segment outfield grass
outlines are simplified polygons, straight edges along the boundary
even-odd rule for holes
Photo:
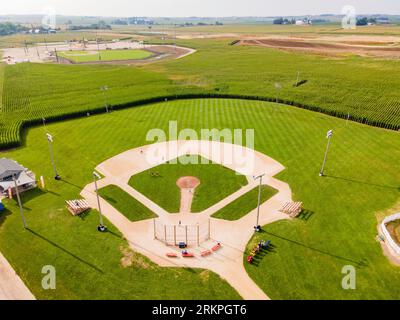
[[[4,114],[7,118],[1,124],[4,129],[0,133],[0,147],[17,145],[21,140],[21,127],[27,122],[41,123],[41,118],[64,118],[73,113],[83,115],[95,109],[104,110],[104,96],[99,88],[105,85],[109,87],[106,97],[108,103],[114,106],[130,104],[139,101],[157,97],[206,94],[242,95],[272,99],[300,104],[308,108],[345,117],[373,125],[378,125],[393,129],[400,128],[400,79],[397,73],[397,61],[355,57],[333,58],[286,52],[272,49],[229,45],[230,40],[180,40],[177,44],[197,49],[196,53],[179,60],[162,62],[140,67],[127,66],[22,64],[6,67],[3,96]],[[299,87],[292,87],[300,70],[301,80],[308,80],[305,84]],[[275,87],[277,81],[283,86],[278,93]]]
[[[154,213],[119,187],[114,185],[110,185],[99,190],[100,196],[127,218],[132,222],[144,220],[153,218],[158,217]]]
[[[213,275],[208,278],[200,275],[201,271],[137,267],[124,269],[119,265],[122,254],[120,248],[127,243],[112,233],[97,234],[98,214],[92,211],[84,220],[71,216],[65,208],[64,200],[77,198],[84,186],[92,181],[91,173],[98,164],[122,152],[145,144],[148,130],[156,127],[167,131],[169,119],[177,120],[179,128],[192,128],[198,131],[203,128],[255,128],[256,150],[271,156],[288,168],[276,177],[289,183],[295,200],[303,201],[308,216],[294,221],[282,221],[264,227],[265,231],[260,237],[272,240],[274,251],[262,258],[258,265],[246,266],[250,275],[272,299],[399,299],[400,268],[391,265],[383,254],[380,244],[375,240],[377,233],[377,213],[393,208],[400,198],[400,172],[397,167],[400,156],[400,133],[364,126],[300,109],[267,103],[238,100],[210,100],[206,99],[171,102],[129,109],[108,114],[48,125],[48,129],[54,136],[54,150],[57,163],[63,181],[54,181],[43,127],[29,129],[24,147],[5,152],[0,156],[12,158],[34,171],[37,176],[44,175],[48,191],[44,193],[32,193],[23,200],[29,226],[36,234],[23,230],[17,207],[6,200],[6,206],[12,211],[0,220],[0,250],[38,298],[175,298],[179,299],[230,298],[237,296],[230,287]],[[43,291],[40,286],[42,265],[55,264],[57,268],[57,291]],[[344,291],[341,287],[342,267],[349,264],[357,267],[357,290]],[[333,128],[334,134],[324,179],[318,176],[326,144],[326,132]],[[99,272],[87,263],[103,271]]]
[[[257,187],[247,193],[234,201],[214,214],[213,213],[213,217],[232,221],[237,220],[249,213],[253,210],[257,208],[258,202],[258,198],[259,188]],[[265,202],[277,193],[277,190],[271,187],[267,186],[262,186],[261,193],[261,203]]]
[[[60,52],[59,55],[76,63],[80,63],[102,61],[113,61],[134,60],[138,60],[147,58],[153,55],[152,53],[145,50],[135,49],[133,50],[102,50],[98,53],[99,52],[76,51],[78,52],[72,51]]]
[[[206,159],[199,157],[195,157],[199,164],[186,164],[179,161],[176,163],[166,163],[133,176],[128,183],[134,188],[166,210],[171,213],[178,213],[180,208],[181,192],[176,183],[179,178],[187,176],[192,176],[197,177],[200,181],[200,185],[196,188],[192,204],[192,213],[201,212],[222,200],[238,190],[247,183],[246,177],[237,174],[233,171],[219,164],[202,164]]]

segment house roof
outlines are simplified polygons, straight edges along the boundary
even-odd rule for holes
[[[11,171],[16,172],[14,171],[20,172],[25,170],[23,167],[16,162],[10,159],[2,158],[0,158],[0,175],[8,171]]]
[[[21,186],[27,184],[34,184],[36,181],[25,172],[23,172],[18,176],[17,181],[17,186]],[[8,190],[9,187],[14,188],[15,186],[15,182],[13,181],[0,181],[0,191]]]

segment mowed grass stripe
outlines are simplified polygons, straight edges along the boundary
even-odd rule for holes
[[[257,187],[252,190],[248,192],[217,212],[211,216],[215,218],[222,219],[232,221],[238,220],[249,213],[253,210],[257,208],[258,202],[258,198],[259,188]],[[261,205],[277,193],[278,191],[268,186],[262,186],[261,191]]]
[[[111,205],[121,213],[132,222],[144,220],[154,218],[158,216],[141,203],[135,199],[123,190],[117,186],[113,185],[110,185],[99,190],[99,195]]]

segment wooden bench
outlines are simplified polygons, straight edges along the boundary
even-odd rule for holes
[[[187,258],[193,258],[194,256],[194,254],[190,253],[182,253],[182,257]]]
[[[291,216],[290,217],[294,218],[298,216],[302,211],[302,202],[287,202],[279,211],[287,214]]]
[[[202,252],[201,251],[201,256],[204,257],[208,256],[212,254],[211,250],[207,250]]]
[[[66,200],[67,208],[73,216],[79,215],[90,209],[90,207],[87,201],[82,199],[78,200],[73,200],[67,201]]]
[[[219,250],[222,246],[219,242],[217,245],[212,248],[212,252],[213,250],[214,252]]]

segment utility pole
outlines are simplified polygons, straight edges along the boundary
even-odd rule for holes
[[[58,51],[57,53],[57,48],[55,48],[55,52],[57,64],[59,62]]]
[[[279,97],[279,91],[282,87],[282,86],[281,84],[276,82],[275,85],[276,91],[277,89],[276,98],[276,103],[278,103]]]
[[[15,173],[13,176],[13,177],[16,193],[17,198],[19,206],[19,208],[23,224],[23,225],[26,230],[27,226],[24,215],[23,210],[23,209],[20,197],[17,182],[17,178]]]
[[[300,71],[298,71],[297,74],[296,87],[299,85],[300,75]]]
[[[319,175],[320,177],[324,176],[324,171],[327,159],[328,154],[331,141],[331,139],[333,135],[333,130],[329,130],[327,134],[327,138],[328,140],[326,149],[323,164]]]
[[[101,58],[100,48],[98,38],[98,34],[96,31],[96,40],[98,52],[99,61],[103,60]]]
[[[100,199],[98,191],[97,180],[100,179],[101,179],[101,177],[97,172],[93,171],[93,175],[97,199],[99,214],[100,223],[97,229],[98,229],[99,232],[104,232],[108,229],[106,228],[108,227],[104,226],[103,219],[100,202]]]
[[[47,140],[48,140],[50,156],[54,172],[55,176],[55,180],[61,180],[61,178],[58,174],[58,173],[55,162],[54,157],[52,145],[53,141],[53,136],[51,134],[47,133],[46,132]]]
[[[259,222],[259,218],[261,202],[261,196],[262,186],[262,182],[263,178],[266,174],[264,172],[264,174],[254,177],[254,181],[255,180],[259,179],[259,188],[258,199],[257,216],[256,224],[255,229],[256,232],[259,232],[261,229]]]

